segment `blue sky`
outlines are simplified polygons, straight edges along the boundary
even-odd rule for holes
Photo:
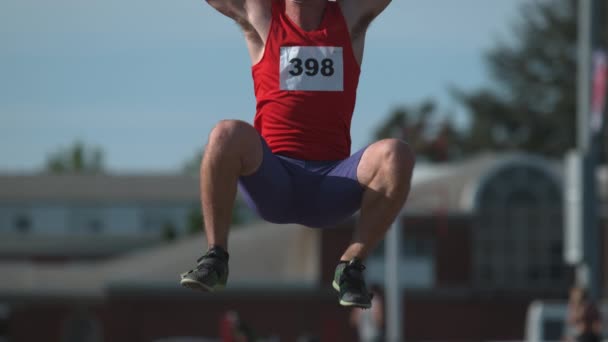
[[[48,154],[77,140],[104,148],[107,168],[115,172],[152,171],[168,172],[177,170],[203,146],[210,130],[219,119],[230,118],[252,121],[255,109],[249,60],[241,34],[234,23],[215,12],[204,1],[118,0],[57,0],[50,2],[35,0],[3,0],[0,6],[0,171],[18,172],[41,169]],[[449,84],[472,90],[488,82],[482,54],[500,39],[508,40],[520,6],[534,0],[415,0],[394,0],[385,13],[374,23],[369,31],[357,103],[352,126],[353,150],[361,147],[370,140],[372,130],[396,105],[417,103],[426,98],[436,98],[444,109],[458,109],[446,92]]]

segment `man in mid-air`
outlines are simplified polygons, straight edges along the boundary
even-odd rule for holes
[[[339,304],[367,308],[371,307],[371,297],[364,282],[362,261],[383,238],[388,228],[406,201],[415,158],[407,144],[397,139],[389,139],[378,141],[351,155],[350,125],[354,108],[367,27],[390,4],[388,0],[206,0],[212,7],[236,21],[243,30],[251,59],[255,94],[257,102],[254,125],[235,120],[225,120],[218,123],[211,132],[201,165],[201,196],[208,250],[198,261],[194,269],[181,275],[181,285],[209,292],[224,287],[228,277],[228,234],[232,210],[238,186],[253,209],[265,220],[275,223],[296,223],[312,227],[329,227],[347,219],[360,209],[360,214],[353,238],[337,265],[333,286],[339,293]]]

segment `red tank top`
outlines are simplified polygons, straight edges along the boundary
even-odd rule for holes
[[[272,6],[272,21],[262,60],[252,68],[255,92],[257,102],[254,126],[264,138],[273,152],[294,158],[308,160],[337,160],[347,158],[351,149],[350,126],[355,104],[360,69],[353,52],[350,35],[338,2],[328,2],[321,25],[317,30],[308,32],[303,30],[290,20],[285,13],[284,0],[275,0]]]

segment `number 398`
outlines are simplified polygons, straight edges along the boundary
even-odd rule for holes
[[[288,72],[293,76],[299,76],[304,73],[309,76],[316,76],[320,72],[322,76],[329,77],[334,74],[334,63],[332,59],[322,59],[320,64],[318,60],[310,58],[303,61],[299,58],[293,58],[288,62],[292,65],[293,69]]]

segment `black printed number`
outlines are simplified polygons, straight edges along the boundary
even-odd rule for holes
[[[307,59],[305,62],[305,66],[307,70],[306,73],[309,76],[314,76],[318,74],[319,70],[319,64],[317,60],[315,59]]]
[[[334,74],[334,63],[332,59],[323,59],[319,65],[319,61],[313,58],[306,59],[304,62],[299,58],[293,58],[288,62],[292,65],[292,69],[288,72],[293,76],[299,76],[305,73],[309,76],[316,76],[320,72],[322,76],[329,77]]]
[[[302,60],[298,58],[294,58],[289,61],[292,65],[294,69],[290,70],[289,73],[294,76],[298,76],[302,74],[303,72],[302,64]]]
[[[334,73],[334,63],[332,59],[324,59],[322,62],[321,74],[324,76],[328,77],[333,75]]]

